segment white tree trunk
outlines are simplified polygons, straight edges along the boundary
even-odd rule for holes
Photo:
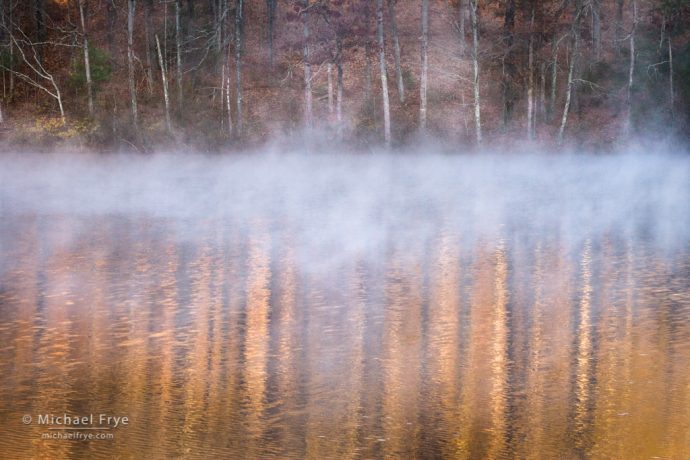
[[[231,73],[228,65],[228,70],[226,80],[226,99],[227,121],[228,126],[227,128],[229,137],[232,137],[233,133],[233,126],[232,111],[231,106],[232,108],[231,85]]]
[[[313,111],[312,80],[309,43],[310,37],[309,18],[309,14],[308,10],[309,6],[309,0],[304,0],[303,21],[303,41],[304,81],[304,92],[305,106],[304,121],[307,129],[311,129],[313,124]]]
[[[94,110],[93,97],[93,88],[90,64],[90,56],[88,38],[84,10],[84,0],[79,0],[79,10],[83,36],[83,45],[84,61],[87,87],[88,101],[88,107],[89,113],[92,117]]]
[[[395,5],[398,0],[388,0],[389,15],[391,23],[391,28],[393,43],[396,76],[399,99],[401,103],[405,103],[405,91],[401,65],[401,50],[398,33],[397,22],[395,12]]]
[[[551,75],[550,90],[550,94],[548,112],[548,118],[550,122],[555,114],[555,107],[557,94],[558,82],[558,41],[554,40],[552,47]]]
[[[136,88],[135,76],[133,44],[134,24],[135,4],[135,0],[128,0],[127,44],[128,68],[128,77],[132,122],[135,127],[138,127],[138,112]]]
[[[334,103],[333,90],[334,92],[332,70],[333,65],[329,62],[327,65],[327,69],[328,91],[328,104],[329,114],[333,115],[334,111]]]
[[[160,41],[157,34],[155,38],[156,42],[159,64],[161,71],[161,75],[163,88],[165,109],[165,113],[166,129],[168,133],[172,133],[172,127],[170,115],[170,107],[168,87],[168,82],[166,74],[166,68],[161,49]]]
[[[630,134],[632,127],[632,94],[634,82],[634,73],[636,53],[635,46],[635,36],[638,18],[637,17],[637,4],[636,0],[632,0],[633,18],[633,23],[629,38],[630,50],[630,54],[628,78],[628,82],[626,104],[626,112],[627,110],[624,133],[626,136]]]
[[[386,147],[390,147],[391,143],[391,131],[390,108],[388,88],[388,83],[386,66],[384,32],[383,17],[383,0],[377,0],[377,30],[379,50],[379,59],[381,78],[383,104],[384,118],[384,138]]]
[[[242,65],[243,28],[243,12],[244,0],[236,0],[235,23],[235,44],[236,84],[236,124],[235,133],[238,138],[241,138],[243,134],[243,103],[242,80],[242,75],[241,71]]]
[[[672,121],[675,117],[675,104],[674,81],[673,75],[674,73],[672,44],[670,35],[669,33],[667,37],[668,45],[669,74],[669,85],[670,109]]]
[[[574,83],[573,79],[576,62],[579,50],[579,23],[579,15],[573,30],[574,40],[572,54],[570,61],[566,94],[566,99],[561,119],[561,122],[557,139],[558,145],[562,145],[564,140],[564,134],[570,108],[572,96],[572,92]]]
[[[338,138],[342,140],[343,132],[343,119],[342,115],[343,93],[343,78],[342,55],[342,41],[341,37],[337,37],[336,42],[337,50],[336,54],[337,80],[336,107],[336,117]]]
[[[420,90],[420,128],[422,132],[426,131],[427,123],[427,115],[428,69],[428,30],[429,0],[422,0],[421,23],[422,32],[421,37],[421,67]]]
[[[182,70],[181,47],[181,31],[180,20],[181,0],[176,0],[175,5],[175,26],[176,64],[176,76],[178,107],[179,117],[183,112],[183,102],[182,79]]]
[[[470,9],[471,23],[473,42],[472,52],[473,66],[473,81],[474,103],[475,132],[477,145],[482,145],[481,107],[479,85],[479,59],[478,55],[479,41],[479,30],[477,12],[477,0],[470,0]]]
[[[527,103],[527,137],[531,142],[534,138],[535,131],[534,124],[534,56],[533,31],[535,11],[533,6],[529,34],[528,67],[528,80]]]

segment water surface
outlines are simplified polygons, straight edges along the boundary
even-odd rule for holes
[[[688,458],[690,451],[690,168],[685,157],[658,154],[603,157],[579,156],[252,156],[229,158],[178,156],[136,157],[10,156],[0,159],[0,448],[6,458],[564,458]],[[92,414],[127,416],[131,423],[107,431],[113,438],[88,441],[41,439],[48,427],[35,423],[39,414]]]

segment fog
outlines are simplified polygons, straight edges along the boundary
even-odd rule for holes
[[[6,154],[0,157],[0,211],[5,231],[0,232],[5,250],[12,242],[6,231],[21,216],[58,216],[84,223],[103,216],[165,220],[179,238],[198,238],[211,221],[217,232],[229,229],[270,234],[285,231],[303,247],[311,267],[342,258],[372,256],[393,246],[403,250],[420,246],[442,231],[467,241],[503,238],[546,239],[575,247],[585,239],[606,234],[618,238],[643,240],[665,252],[685,248],[690,240],[690,159],[682,153],[641,151],[612,155],[558,154],[500,154],[446,155],[439,153],[318,154],[288,153],[273,151],[227,156],[211,156],[176,153],[149,155]]]

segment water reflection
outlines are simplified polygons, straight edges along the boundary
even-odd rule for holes
[[[0,280],[0,449],[7,458],[401,458],[685,458],[690,448],[690,253],[661,254],[642,239],[595,234],[574,248],[553,237],[522,238],[505,231],[499,238],[469,241],[448,225],[424,241],[401,243],[392,232],[389,243],[376,257],[355,251],[315,270],[304,268],[304,256],[314,257],[313,247],[288,226],[276,230],[270,222],[254,221],[247,227],[211,218],[198,227],[195,237],[181,236],[175,223],[161,218],[110,216],[91,220],[61,216],[21,216],[2,224],[3,258],[9,263]],[[43,426],[22,424],[22,414],[105,413],[129,416],[131,425],[114,430],[114,439],[85,442],[42,440]]]

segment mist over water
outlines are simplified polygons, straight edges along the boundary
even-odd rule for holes
[[[0,158],[0,428],[0,450],[17,457],[88,458],[134,457],[245,458],[681,458],[690,445],[690,161],[685,154],[639,152],[615,155],[485,154],[453,156],[438,154],[336,154],[270,153],[223,156],[177,154],[139,155],[5,155]],[[114,439],[80,443],[40,439],[43,427],[21,425],[22,414],[107,412],[131,417],[131,427],[114,431]]]

